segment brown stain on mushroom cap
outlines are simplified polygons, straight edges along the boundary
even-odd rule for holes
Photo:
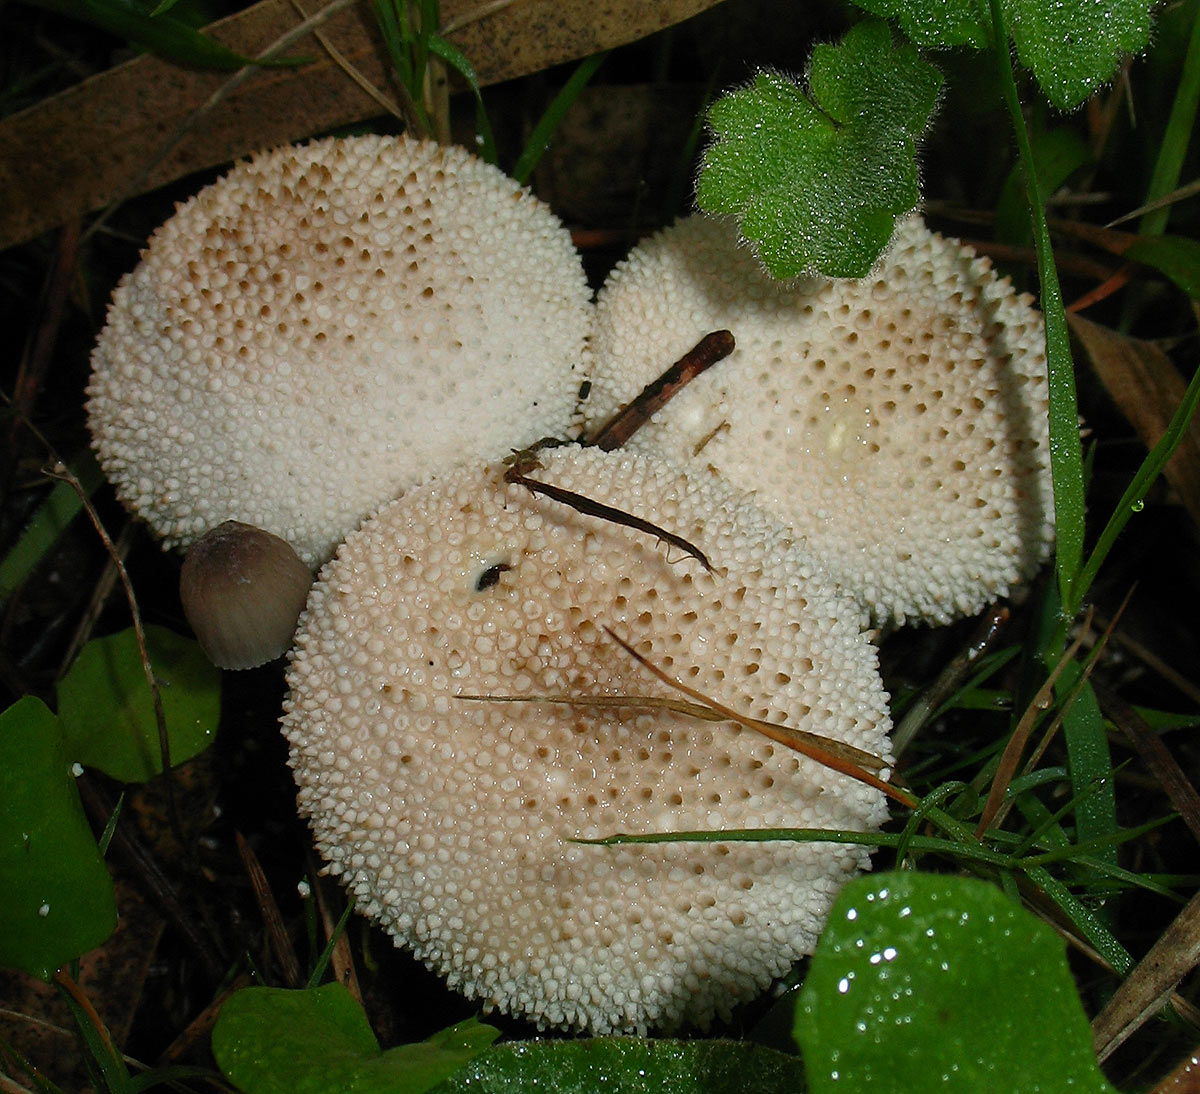
[[[569,842],[617,833],[785,825],[872,829],[887,817],[882,795],[733,725],[698,721],[670,710],[464,700],[461,695],[673,695],[602,634],[609,625],[659,665],[742,712],[822,733],[885,754],[890,725],[876,660],[856,604],[839,594],[782,526],[722,485],[625,453],[562,448],[542,455],[541,478],[664,525],[703,545],[716,570],[645,535],[503,482],[503,468],[465,469],[408,492],[351,535],[321,576],[298,630],[283,721],[304,813],[333,872],[342,875],[367,913],[470,998],[546,1025],[609,1032],[707,1023],[763,988],[813,945],[838,886],[868,862],[860,849],[824,844],[708,844],[600,847]]]
[[[548,209],[501,172],[458,149],[403,138],[359,137],[278,149],[246,161],[182,206],[152,237],[139,266],[118,286],[93,358],[87,415],[100,460],[125,505],[145,519],[168,546],[185,546],[226,517],[261,527],[291,543],[310,566],[320,563],[365,514],[436,468],[499,457],[512,448],[567,429],[571,417],[590,315],[589,290],[569,235]]]
[[[1033,574],[1049,552],[1053,535],[1043,328],[1040,314],[970,250],[930,232],[917,217],[901,221],[892,246],[869,277],[856,281],[773,281],[738,242],[734,224],[693,216],[643,243],[615,270],[599,295],[593,339],[592,391],[585,410],[592,422],[600,422],[702,331],[725,326],[739,345],[732,356],[690,384],[630,441],[631,448],[709,470],[746,491],[804,536],[835,579],[861,599],[879,623],[941,622],[972,613]]]

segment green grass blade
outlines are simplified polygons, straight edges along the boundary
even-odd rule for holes
[[[523,185],[527,183],[567,110],[585,87],[608,54],[603,52],[584,59],[554,98],[535,126],[527,144],[512,172],[513,177]]]
[[[0,564],[0,601],[5,600],[15,592],[47,555],[72,520],[82,510],[82,501],[73,486],[66,482],[58,482],[38,509],[15,544]],[[86,452],[75,462],[74,473],[89,496],[104,482],[103,472],[90,453]]]
[[[1200,105],[1200,7],[1196,7],[1187,51],[1180,80],[1147,192],[1147,204],[1156,200],[1176,189],[1191,136],[1196,130],[1198,109]],[[1139,227],[1139,234],[1146,235],[1160,234],[1165,230],[1170,212],[1170,205],[1147,212],[1142,218]]]
[[[1010,115],[1025,180],[1041,286],[1041,301],[1044,318],[1049,387],[1050,451],[1056,515],[1056,569],[1061,598],[1069,616],[1075,613],[1069,594],[1082,565],[1085,518],[1083,466],[1074,375],[1066,316],[1043,205],[1038,190],[1035,164],[1011,66],[1007,33],[999,0],[990,0],[994,34],[993,52],[998,62],[1002,93]]]
[[[943,838],[903,833],[866,832],[799,828],[775,829],[736,829],[705,831],[700,830],[632,835],[621,834],[595,839],[580,839],[571,841],[580,844],[604,846],[688,842],[825,842],[863,846],[896,848],[903,845],[910,850],[949,855],[1004,868],[1012,865],[1012,857],[975,843]],[[930,809],[931,817],[937,810]]]
[[[439,35],[432,35],[428,41],[429,51],[456,70],[470,86],[476,101],[476,126],[480,141],[479,155],[486,162],[496,165],[498,157],[493,133],[483,100],[480,86],[475,72],[467,57],[451,43]]]
[[[1085,681],[1063,716],[1063,731],[1068,754],[1069,769],[1076,805],[1076,842],[1088,842],[1112,838],[1118,831],[1115,796],[1115,785],[1105,723],[1092,687]],[[1083,669],[1073,662],[1064,670],[1055,689],[1061,703],[1079,683]],[[1116,866],[1116,847],[1112,846],[1098,856]]]
[[[347,928],[350,916],[355,906],[355,898],[350,894],[347,904],[332,933],[327,944],[319,957],[305,986],[308,990],[319,986],[332,956],[333,950]]]
[[[1027,877],[1053,901],[1084,938],[1112,967],[1122,977],[1128,975],[1135,963],[1130,954],[1112,934],[1104,923],[1061,882],[1042,866],[1034,866],[1025,871]]]

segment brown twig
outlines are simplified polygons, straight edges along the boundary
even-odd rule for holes
[[[734,337],[729,330],[719,330],[710,333],[640,392],[634,399],[620,410],[601,427],[589,444],[607,452],[620,448],[660,409],[694,378],[732,353],[735,347]]]
[[[280,966],[286,986],[294,989],[301,987],[302,983],[298,959],[287,931],[279,907],[254,850],[238,830],[235,835],[237,849],[252,887],[267,930],[271,947]]]
[[[626,526],[653,536],[681,550],[698,561],[708,573],[713,572],[713,567],[705,554],[686,539],[638,516],[555,485],[530,478],[522,472],[529,464],[522,462],[509,467],[504,476],[506,482],[522,486],[534,494],[540,494],[574,509],[579,513]]]
[[[1200,842],[1200,794],[1165,744],[1129,703],[1096,681],[1094,687],[1105,711],[1130,742],[1156,779],[1171,803],[1196,840]]]
[[[1120,986],[1093,1022],[1094,1050],[1102,1062],[1168,1002],[1177,984],[1200,962],[1200,893],[1189,901]]]

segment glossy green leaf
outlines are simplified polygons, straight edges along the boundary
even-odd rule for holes
[[[889,29],[882,22],[869,21],[852,28],[839,45],[818,45],[810,63],[806,90],[775,72],[760,72],[751,86],[721,98],[709,111],[709,121],[717,140],[706,150],[697,189],[697,201],[704,210],[740,216],[742,234],[754,244],[760,258],[775,277],[791,277],[815,270],[828,276],[865,276],[890,238],[896,216],[913,208],[920,197],[914,143],[926,126],[941,84],[941,75],[906,44],[893,48]]]
[[[859,1091],[922,1092],[933,1088],[977,1094],[1008,1094],[1012,1092],[1112,1092],[1092,1056],[1090,1027],[1075,990],[1060,938],[992,885],[971,879],[904,872],[857,879],[845,888],[833,907],[797,1005],[795,1034],[805,1059],[810,1091],[855,1094]]]
[[[1191,238],[1172,235],[1141,236],[1125,251],[1124,256],[1155,268],[1195,300],[1200,298],[1200,242]]]
[[[1038,190],[1043,202],[1065,184],[1072,175],[1093,162],[1091,149],[1075,129],[1058,128],[1053,130],[1036,129],[1029,135],[1037,176]],[[1028,245],[1033,241],[1023,168],[1018,162],[1010,171],[997,204],[994,233],[998,240],[1019,245]]]
[[[500,1044],[480,1055],[448,1081],[437,1087],[437,1094],[468,1094],[482,1090],[492,1094],[523,1094],[530,1090],[555,1094],[648,1094],[667,1091],[677,1094],[790,1094],[803,1090],[803,1069],[798,1058],[750,1043],[723,1041],[681,1041],[607,1037],[581,1041],[523,1042]]]
[[[1062,110],[1075,108],[1113,76],[1123,57],[1143,51],[1149,41],[1152,3],[1140,0],[1004,0],[1004,18],[1021,63],[1033,73],[1047,99]],[[987,0],[856,0],[859,6],[876,15],[896,20],[911,40],[921,48],[933,49],[965,45],[987,49],[993,40]]]
[[[161,772],[161,753],[157,723],[133,628],[87,644],[58,688],[58,703],[71,759],[127,782],[146,781]],[[146,629],[147,648],[163,704],[172,766],[190,759],[209,746],[214,739],[220,715],[220,675],[195,642],[153,625]]]
[[[53,548],[59,538],[83,507],[83,502],[73,485],[61,480],[50,490],[45,499],[27,523],[20,537],[0,563],[0,599],[8,599],[33,572]],[[90,452],[84,451],[72,464],[73,472],[86,493],[90,496],[105,480],[99,465]]]
[[[495,1028],[471,1019],[442,1031],[427,1040],[381,1052],[361,1007],[342,984],[330,983],[317,988],[298,990],[250,988],[235,992],[223,1005],[211,1038],[214,1056],[225,1076],[247,1094],[420,1094],[458,1070],[500,1035]]]
[[[28,696],[0,714],[0,966],[19,968],[46,980],[68,962],[102,943],[117,925],[112,884],[80,803],[58,718],[39,700]]]

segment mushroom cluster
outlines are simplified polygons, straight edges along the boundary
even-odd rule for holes
[[[613,847],[571,842],[625,833],[791,826],[871,830],[887,817],[882,793],[735,724],[705,720],[662,704],[676,696],[606,634],[606,626],[665,671],[744,715],[809,731],[881,756],[887,753],[888,708],[861,608],[836,591],[786,529],[725,484],[640,457],[576,447],[545,454],[537,479],[701,545],[710,566],[628,522],[586,512],[505,481],[503,466],[465,468],[407,492],[349,536],[314,588],[291,655],[284,727],[305,813],[332,871],[343,876],[362,908],[467,996],[545,1024],[605,1032],[705,1024],[766,986],[812,947],[839,886],[868,863],[863,848],[821,843],[682,843]]]
[[[1033,574],[1051,549],[1053,529],[1043,325],[1038,311],[969,249],[929,231],[917,216],[903,220],[877,269],[866,279],[773,281],[739,242],[734,223],[692,216],[643,243],[611,274],[598,299],[592,341],[592,393],[585,412],[594,427],[631,399],[704,331],[729,327],[738,343],[731,357],[689,384],[630,440],[630,447],[713,473],[753,495],[803,537],[834,578],[863,602],[879,624],[947,621],[974,613]]]
[[[613,274],[592,310],[579,258],[561,224],[525,190],[462,151],[401,138],[325,140],[256,156],[179,208],[117,290],[94,355],[88,409],[96,450],[121,499],[170,546],[195,546],[182,575],[198,635],[220,664],[255,665],[286,647],[311,571],[322,562],[292,645],[283,726],[304,812],[324,856],[370,916],[467,996],[546,1026],[640,1032],[721,1018],[811,950],[839,886],[868,863],[866,849],[831,843],[719,841],[730,828],[805,827],[874,831],[885,819],[890,720],[868,625],[964,615],[1028,576],[1048,551],[1051,523],[1040,319],[981,259],[908,220],[874,276],[855,283],[770,282],[726,224],[695,217],[641,245]],[[704,333],[729,327],[738,345],[730,358],[691,380],[619,451],[573,445],[494,462],[546,436],[565,437],[584,414],[595,429],[651,383]],[[856,779],[793,749],[800,733],[831,751],[871,761],[874,775]],[[712,841],[597,845],[602,836],[690,831],[711,833]],[[686,375],[730,352],[729,334],[713,335]]]
[[[590,314],[589,289],[570,236],[549,209],[497,169],[456,148],[416,140],[372,136],[321,140],[256,155],[189,200],[153,235],[138,267],[119,284],[93,356],[87,415],[100,462],[125,505],[146,520],[167,546],[187,546],[223,521],[234,520],[264,529],[288,542],[311,567],[321,563],[366,513],[436,469],[500,457],[511,448],[566,430],[574,407]]]

